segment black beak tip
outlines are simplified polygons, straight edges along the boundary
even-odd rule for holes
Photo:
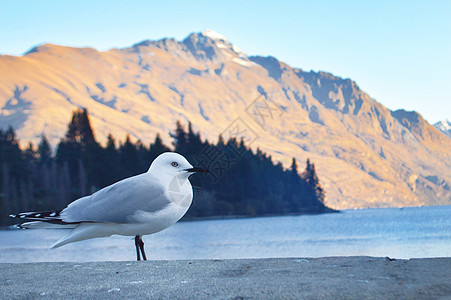
[[[194,168],[186,169],[186,171],[190,172],[205,173],[209,173],[209,170],[197,167],[192,167]]]

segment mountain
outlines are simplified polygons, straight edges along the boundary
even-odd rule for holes
[[[436,128],[440,131],[442,132],[449,137],[451,137],[451,123],[448,119],[446,120],[445,120],[435,123],[434,126]]]
[[[391,111],[370,97],[353,80],[341,78],[325,72],[308,72],[290,66],[273,57],[247,56],[224,37],[212,31],[191,34],[182,41],[167,38],[156,41],[147,40],[126,48],[100,52],[90,48],[76,48],[45,44],[34,48],[21,57],[0,55],[0,128],[12,125],[23,143],[30,140],[36,143],[44,133],[54,146],[64,136],[72,111],[80,106],[88,108],[97,139],[104,142],[108,133],[123,139],[127,133],[148,144],[159,132],[168,145],[171,140],[169,134],[177,120],[192,122],[194,129],[210,140],[216,140],[221,132],[225,139],[238,132],[255,150],[258,146],[288,167],[293,156],[300,162],[310,158],[315,164],[320,179],[326,191],[326,204],[336,209],[348,208],[451,204],[451,140],[422,118],[420,114],[403,110]]]

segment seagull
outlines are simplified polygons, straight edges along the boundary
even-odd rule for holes
[[[73,229],[67,234],[50,247],[57,248],[67,244],[92,238],[105,237],[113,235],[134,236],[137,256],[139,261],[141,252],[143,260],[147,260],[142,236],[152,234],[163,230],[174,224],[185,215],[192,202],[193,192],[189,176],[195,173],[206,173],[208,170],[192,166],[182,155],[172,152],[167,152],[160,155],[154,160],[146,173],[127,178],[106,187],[90,195],[77,199],[61,210],[41,212],[28,212],[10,215],[10,217],[30,221],[17,226],[24,229],[65,228]]]

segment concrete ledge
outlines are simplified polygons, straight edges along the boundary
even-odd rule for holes
[[[330,258],[293,258],[273,259],[166,261],[61,263],[0,264],[0,299],[10,299],[71,298],[75,299],[168,298],[237,299],[286,298],[325,299],[451,299],[451,258],[441,258],[398,260],[390,260],[386,258],[360,257],[332,257]]]

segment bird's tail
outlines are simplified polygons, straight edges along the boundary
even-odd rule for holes
[[[48,229],[71,228],[75,228],[79,223],[66,222],[62,220],[61,214],[61,210],[53,210],[55,211],[35,212],[26,212],[17,214],[13,214],[9,215],[9,217],[25,221],[32,221],[30,222],[26,222],[15,226],[26,229]]]
[[[32,212],[22,213],[15,215],[10,215],[10,217],[25,220],[29,220],[32,222],[26,222],[15,226],[26,229],[72,229],[70,233],[56,242],[51,248],[57,248],[70,243],[92,238],[110,236],[114,233],[109,225],[104,223],[78,222],[67,222],[63,221],[60,215],[60,211],[48,211],[46,212]]]
[[[27,212],[16,214],[10,214],[9,217],[17,219],[33,221],[40,221],[54,223],[63,223],[63,222],[60,215],[61,211],[62,210],[53,210],[55,211],[34,212]]]

